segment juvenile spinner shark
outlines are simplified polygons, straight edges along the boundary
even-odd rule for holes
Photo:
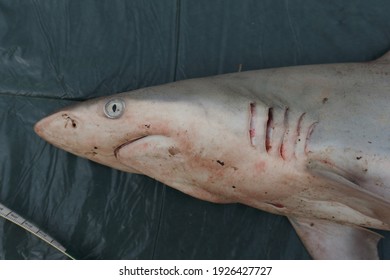
[[[299,66],[243,72],[175,82],[86,101],[55,113],[39,121],[35,126],[36,133],[50,143],[74,154],[123,171],[144,174],[196,198],[217,203],[240,203],[265,211],[285,216],[289,219],[311,256],[318,259],[378,259],[377,244],[381,236],[367,228],[390,230],[390,52],[381,58],[372,62]]]

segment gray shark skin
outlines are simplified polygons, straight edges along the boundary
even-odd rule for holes
[[[43,119],[35,125],[36,133],[51,144],[74,154],[123,171],[144,174],[196,198],[217,203],[241,203],[261,210],[288,217],[311,256],[316,259],[378,259],[377,244],[382,237],[368,228],[390,231],[390,53],[372,62],[301,66],[243,72],[181,81],[90,100],[62,110]]]

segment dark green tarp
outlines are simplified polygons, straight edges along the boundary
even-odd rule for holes
[[[241,63],[243,71],[247,70],[294,65],[371,60],[380,56],[390,48],[390,1],[336,0],[329,1],[315,0],[136,0],[74,1],[60,0],[44,1],[0,0],[0,202],[32,221],[68,248],[69,253],[80,259],[308,259],[308,255],[286,218],[269,214],[241,205],[218,205],[197,200],[178,192],[144,176],[123,173],[74,156],[47,144],[33,133],[33,126],[36,121],[63,106],[87,99],[177,80],[237,71]],[[65,257],[42,241],[6,220],[0,218],[0,259],[60,259]],[[382,232],[386,238],[379,243],[380,258],[390,259],[390,233]]]

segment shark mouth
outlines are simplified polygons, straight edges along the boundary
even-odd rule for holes
[[[114,154],[117,159],[117,155],[120,149],[124,147],[132,144],[138,141],[147,137],[149,135],[145,135],[138,137],[131,140],[127,141],[124,143],[115,148],[114,153]]]

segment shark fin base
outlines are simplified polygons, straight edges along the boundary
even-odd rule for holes
[[[306,218],[288,217],[291,223],[311,256],[315,259],[354,260],[363,259],[379,259],[377,245],[382,236],[376,233],[361,227],[346,225],[324,220]]]

